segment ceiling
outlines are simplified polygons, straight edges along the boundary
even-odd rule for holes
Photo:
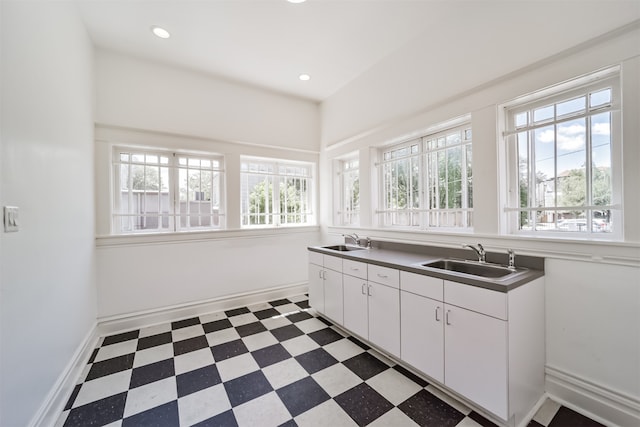
[[[447,67],[447,55],[456,55],[457,50],[467,42],[459,37],[473,38],[473,34],[482,34],[482,39],[492,41],[481,48],[498,58],[514,47],[522,60],[532,62],[556,53],[580,41],[592,38],[637,19],[640,11],[640,0],[555,0],[482,0],[470,1],[448,0],[310,0],[296,5],[283,0],[127,0],[76,0],[92,40],[97,47],[195,70],[227,79],[316,101],[323,101],[369,69],[416,40],[423,42],[426,54],[430,49],[439,52],[439,67]],[[165,40],[155,37],[149,29],[155,25],[168,29],[172,36]],[[514,26],[522,30],[512,37],[504,37],[505,23]],[[552,32],[554,43],[548,43],[549,37],[541,37],[546,24]],[[588,24],[570,26],[570,31],[563,31],[563,24],[570,21]],[[303,72],[312,78],[305,82],[297,78]],[[523,58],[523,51],[531,50],[530,57]]]

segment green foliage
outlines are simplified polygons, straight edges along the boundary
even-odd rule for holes
[[[274,201],[273,183],[269,180],[264,180],[254,186],[249,195],[249,224],[254,225],[267,224],[271,223],[271,218],[267,214],[280,213],[280,219],[282,223],[289,222],[295,222],[296,217],[301,213],[301,195],[304,190],[304,180],[298,179],[287,179],[285,184],[284,180],[279,183],[279,208],[276,212],[274,209],[275,199]]]

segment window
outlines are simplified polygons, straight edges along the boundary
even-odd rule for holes
[[[114,182],[113,218],[112,229],[114,234],[123,234],[141,232],[166,232],[195,230],[218,229],[224,226],[223,198],[222,193],[224,175],[222,157],[173,153],[116,147],[113,154]]]
[[[338,161],[339,167],[338,175],[340,188],[339,192],[340,196],[338,215],[338,223],[341,225],[349,225],[354,226],[360,224],[359,205],[360,193],[359,170],[359,160],[355,158]]]
[[[620,195],[614,183],[618,181],[619,172],[615,154],[619,144],[615,137],[620,134],[619,109],[619,76],[616,68],[571,82],[548,93],[529,96],[528,102],[515,103],[505,108],[506,131],[505,135],[507,159],[509,163],[507,212],[511,232],[540,234],[549,233],[597,237],[617,235],[616,227],[620,228]]]
[[[270,159],[241,158],[241,211],[243,227],[261,227],[311,225],[315,224],[312,199],[313,179],[313,164],[309,163]]]
[[[425,136],[419,139],[383,150],[381,167],[382,209],[378,212],[381,216],[381,223],[385,226],[401,226],[425,229],[430,228],[470,228],[472,224],[473,203],[472,198],[472,133],[469,124],[465,124]]]

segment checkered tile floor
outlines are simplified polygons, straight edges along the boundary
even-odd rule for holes
[[[489,426],[493,424],[354,338],[348,336],[309,309],[307,295],[293,297],[155,326],[104,338],[92,355],[56,426],[356,426]],[[567,410],[552,403],[543,407],[532,426],[555,426],[576,424],[554,424],[556,418]]]

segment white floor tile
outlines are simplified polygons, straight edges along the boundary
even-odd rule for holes
[[[291,419],[291,415],[275,392],[271,392],[267,394],[238,406],[233,409],[238,425],[244,426],[276,427]]]
[[[326,328],[327,326],[326,324],[316,318],[313,318],[298,322],[297,321],[296,326],[305,333],[308,334],[312,332]]]
[[[215,362],[210,348],[204,348],[199,350],[187,353],[174,357],[175,373],[177,375],[214,364]]]
[[[262,371],[272,387],[276,390],[308,376],[307,372],[295,359],[291,358],[269,366],[262,369]]]
[[[220,376],[223,381],[228,381],[234,379],[252,372],[260,370],[260,368],[253,357],[250,353],[245,353],[245,354],[221,361],[216,364]]]
[[[392,409],[368,425],[370,427],[387,427],[391,426],[398,427],[417,427],[418,425],[410,418],[397,408],[392,408]],[[460,427],[457,424],[456,427]]]
[[[233,326],[238,326],[251,323],[256,322],[259,320],[253,313],[246,313],[248,314],[244,314],[236,316],[230,317],[229,320]]]
[[[306,335],[300,335],[300,336],[284,341],[281,343],[286,350],[294,357],[320,347],[318,344]]]
[[[301,308],[297,305],[292,303],[290,304],[286,304],[274,307],[276,310],[282,314],[291,314],[296,313],[301,311]]]
[[[177,399],[177,389],[175,377],[170,377],[157,381],[129,390],[126,401],[124,413],[125,418],[153,408]]]
[[[351,341],[342,339],[326,345],[322,347],[333,356],[337,360],[341,362],[357,355],[364,352],[362,348]]]
[[[160,334],[172,331],[171,330],[171,323],[164,323],[162,324],[156,325],[144,328],[140,330],[139,338],[142,338]]]
[[[199,324],[183,328],[177,329],[172,331],[173,342],[181,341],[198,336],[204,335],[204,331],[203,326]]]
[[[560,404],[552,400],[547,398],[540,408],[534,416],[533,419],[544,426],[548,426],[549,424],[560,408],[561,406]]]
[[[190,426],[226,411],[230,409],[231,405],[229,401],[223,384],[219,384],[194,393],[181,397],[178,401],[179,418],[181,426]]]
[[[132,369],[124,371],[102,377],[83,383],[73,405],[74,408],[117,394],[121,393],[128,390],[132,373]]]
[[[366,383],[368,384],[389,401],[396,406],[403,402],[423,388],[394,369],[389,369],[367,380]]]
[[[137,340],[129,340],[124,342],[113,344],[100,348],[94,362],[102,361],[116,357],[136,352],[137,344]]]
[[[239,339],[241,337],[233,327],[225,329],[207,334],[206,335],[207,340],[210,347]]]
[[[302,294],[300,295],[298,295],[286,298],[288,299],[292,302],[294,303],[306,300],[309,298],[306,295]]]
[[[255,334],[243,338],[243,341],[249,351],[253,351],[273,345],[278,343],[277,339],[268,331]]]
[[[270,304],[266,302],[264,303],[259,303],[247,306],[248,309],[252,312],[260,311],[265,310],[272,308],[271,304]]]
[[[200,320],[202,324],[208,323],[219,320],[224,319],[227,317],[223,311],[220,312],[210,313],[203,315],[199,316]]]
[[[457,427],[482,427],[482,425],[478,423],[474,420],[468,417],[466,417],[455,426]]]
[[[353,427],[358,426],[349,416],[335,401],[331,399],[297,416],[295,419],[296,424],[300,427],[324,427],[328,426],[335,427]],[[388,424],[388,426],[401,426],[398,424]]]
[[[282,316],[278,317],[274,317],[262,320],[263,325],[269,330],[272,330],[283,326],[290,325],[291,323],[286,317]]]
[[[153,347],[143,350],[136,352],[133,367],[137,367],[142,366],[153,363],[173,357],[173,344],[164,344],[162,345]]]
[[[335,364],[312,375],[312,377],[332,398],[348,390],[361,383],[362,383],[362,379],[342,364]]]

